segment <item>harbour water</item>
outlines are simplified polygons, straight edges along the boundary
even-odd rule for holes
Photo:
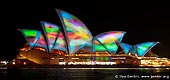
[[[1,69],[0,70],[0,80],[116,80],[114,79],[119,80],[135,79],[142,80],[151,80],[149,79],[155,80],[170,79],[170,68],[29,68],[11,69],[3,68]]]

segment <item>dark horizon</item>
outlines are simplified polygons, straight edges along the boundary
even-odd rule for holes
[[[101,2],[97,1],[93,2],[88,2],[76,0],[74,1],[60,1],[52,2],[48,1],[48,2],[43,1],[39,2],[34,2],[28,1],[15,4],[20,6],[13,9],[15,9],[14,14],[14,19],[14,24],[10,25],[11,29],[10,34],[4,35],[1,37],[5,36],[5,38],[2,43],[6,42],[6,44],[2,44],[4,47],[0,50],[2,50],[0,54],[0,59],[5,59],[3,58],[11,59],[15,57],[18,53],[18,49],[22,48],[25,45],[26,41],[22,34],[17,30],[20,29],[35,29],[43,31],[43,30],[40,24],[40,21],[45,21],[56,24],[62,27],[61,21],[60,20],[55,9],[60,9],[68,12],[72,14],[81,20],[87,27],[91,32],[93,36],[95,36],[101,33],[108,31],[126,31],[126,33],[123,38],[122,41],[123,42],[133,45],[140,43],[154,41],[159,41],[160,43],[155,46],[152,50],[153,52],[161,57],[165,57],[170,58],[170,42],[169,44],[170,39],[169,32],[170,20],[170,16],[169,7],[166,7],[166,5],[162,6],[155,4],[146,3],[140,4],[135,4],[123,2]],[[7,20],[4,25],[3,25],[5,29],[9,29],[10,28],[5,26],[10,24],[8,20]],[[2,17],[6,20],[7,19],[11,19],[8,17]],[[15,39],[11,39],[11,32],[14,38]],[[13,45],[9,47],[10,43],[11,44]],[[0,33],[3,34],[3,32]],[[9,43],[7,43],[8,40]]]

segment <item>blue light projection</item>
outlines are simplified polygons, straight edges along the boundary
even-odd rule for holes
[[[29,29],[18,29],[24,36],[27,41],[29,44],[32,49],[39,38],[41,34],[41,32],[37,30]]]
[[[134,46],[138,47],[136,48],[137,54],[140,58],[141,57],[145,55],[148,51],[158,43],[160,42],[144,42],[146,43],[141,43]]]
[[[126,55],[127,54],[128,54],[130,50],[132,47],[132,45],[124,43],[121,43],[119,44],[121,48],[122,48]]]

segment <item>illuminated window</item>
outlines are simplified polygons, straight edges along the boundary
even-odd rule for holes
[[[26,65],[26,62],[23,62],[24,65]]]
[[[12,62],[13,65],[15,65],[15,62]]]

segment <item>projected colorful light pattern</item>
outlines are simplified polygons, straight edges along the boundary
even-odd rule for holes
[[[107,31],[109,32],[105,32],[100,34],[95,37],[96,38],[102,43],[105,44],[107,44],[115,42],[121,42],[123,37],[126,32],[122,31]]]
[[[118,48],[117,44],[114,42],[109,44],[104,44],[104,47],[105,45],[107,49],[110,53],[115,54]]]
[[[155,46],[158,42],[148,42],[137,44],[133,46],[130,45],[125,43],[121,43],[123,37],[126,32],[122,31],[111,31],[100,34],[95,37],[93,38],[91,34],[89,30],[87,28],[79,19],[72,15],[64,11],[58,10],[57,11],[61,19],[65,32],[66,35],[63,34],[60,27],[57,25],[50,23],[42,21],[41,24],[43,27],[46,39],[47,39],[49,49],[50,53],[53,49],[57,49],[62,50],[68,52],[66,49],[66,44],[65,40],[67,39],[68,41],[69,51],[70,49],[69,53],[74,53],[80,49],[86,46],[89,46],[93,48],[93,51],[108,51],[113,54],[116,53],[116,52],[118,48],[117,41],[126,54],[130,53],[135,54],[137,53],[138,56],[144,56],[151,48]],[[45,39],[41,31],[29,29],[19,29],[19,30],[24,36],[27,41],[32,48],[35,46],[41,47],[46,49],[47,52],[47,44]],[[93,39],[93,43],[92,41],[92,37]],[[91,46],[93,45],[94,47]],[[66,39],[64,38],[66,37]]]
[[[65,32],[67,35],[68,41],[68,45],[70,49],[69,48],[70,52],[69,50],[70,53],[75,53],[77,50],[86,45],[87,41],[88,42],[93,38],[90,31],[88,29],[83,22],[82,22],[77,18],[74,16],[73,15],[61,10],[57,10],[58,13],[62,22],[63,26],[65,30]],[[89,42],[88,44],[90,44]]]
[[[36,43],[35,42],[35,46],[41,47],[46,49],[47,53],[48,52],[47,48],[47,44],[43,35],[42,34],[42,33],[40,33],[41,35],[40,36]]]
[[[128,54],[130,50],[132,47],[133,46],[125,43],[119,43],[120,47],[122,48],[126,55],[127,54]]]
[[[29,44],[32,49],[34,46],[41,34],[41,32],[37,30],[29,29],[20,29],[18,30],[22,33]]]
[[[155,46],[158,42],[147,42],[143,43],[135,45],[136,47],[137,55],[140,57],[144,56],[151,48]]]
[[[94,52],[99,51],[99,52],[102,51],[107,51],[106,47],[104,46],[98,41],[94,39],[93,41],[94,47]]]
[[[126,32],[122,31],[108,31],[110,32],[105,32],[100,34],[95,37],[99,42],[102,42],[100,43],[104,45],[103,46],[104,46],[106,47],[102,49],[102,46],[102,45],[101,45],[96,45],[95,43],[96,48],[98,46],[100,46],[100,48],[97,49],[100,49],[101,47],[101,50],[104,50],[106,48],[110,53],[115,54],[118,48],[117,44],[114,42],[121,42],[123,37]]]
[[[53,46],[54,44],[60,29],[61,28],[57,25],[47,22],[41,21],[41,24],[43,28],[47,41],[50,54],[52,52]]]
[[[64,36],[62,32],[61,31],[57,37],[57,39],[54,45],[53,49],[66,51],[66,44]]]
[[[107,51],[113,54],[115,54],[118,48],[118,47],[115,42],[113,42],[109,44],[104,44],[99,41],[94,39],[93,43],[94,45],[94,49],[95,51],[93,52],[98,51],[103,51],[103,52]]]

